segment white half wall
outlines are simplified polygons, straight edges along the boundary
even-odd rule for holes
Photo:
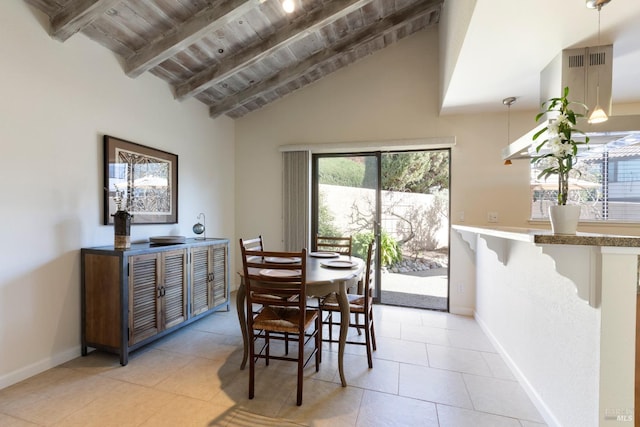
[[[598,416],[598,390],[600,366],[600,310],[590,306],[576,295],[576,287],[571,281],[556,272],[554,260],[543,253],[540,247],[530,243],[507,240],[506,265],[499,261],[495,252],[487,248],[486,240],[479,236],[476,251],[477,300],[476,317],[508,363],[535,403],[543,406],[539,408],[549,425],[571,427],[597,426]],[[584,262],[579,256],[575,262]]]
[[[640,249],[636,247],[605,247],[576,244],[535,244],[529,230],[456,227],[453,234],[467,245],[476,257],[464,261],[464,268],[474,268],[476,283],[476,319],[510,367],[549,426],[567,427],[610,426],[632,421],[635,394],[636,310],[638,271]]]

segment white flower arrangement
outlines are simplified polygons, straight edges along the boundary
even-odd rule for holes
[[[549,121],[548,125],[535,134],[532,139],[536,140],[542,135],[547,135],[546,139],[536,147],[536,152],[540,153],[543,148],[548,150],[547,153],[534,156],[530,162],[534,164],[539,163],[544,159],[550,158],[554,161],[552,165],[542,170],[538,177],[546,179],[553,174],[558,174],[558,205],[566,205],[568,197],[568,189],[569,173],[577,162],[578,146],[589,142],[589,137],[575,127],[577,118],[583,116],[568,108],[572,104],[582,105],[586,109],[584,104],[573,102],[568,100],[569,87],[565,87],[562,96],[558,98],[552,98],[541,105],[546,109],[535,117],[537,122],[548,112],[558,111],[558,115]],[[585,135],[585,141],[575,141],[571,136],[576,133]]]

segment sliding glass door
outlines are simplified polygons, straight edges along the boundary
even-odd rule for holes
[[[313,178],[312,199],[312,235],[331,236],[352,236],[352,254],[364,259],[366,255],[366,246],[373,238],[377,238],[380,213],[379,208],[379,154],[369,154],[314,155],[312,167]]]
[[[377,281],[376,299],[382,303],[442,310],[447,310],[448,306],[449,150],[318,155],[313,155],[313,192],[312,233],[323,235],[352,235],[354,243],[353,247],[354,255],[363,257],[365,244],[374,237],[378,240]]]
[[[427,151],[383,153],[381,157],[381,246],[387,249],[381,260],[380,303],[448,311],[449,195],[449,150]]]

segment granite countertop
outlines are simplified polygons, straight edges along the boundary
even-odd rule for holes
[[[574,235],[554,235],[551,230],[543,229],[535,229],[512,227],[493,227],[479,226],[451,225],[454,230],[466,231],[491,236],[540,244],[552,244],[575,245],[598,246],[623,247],[640,247],[640,237],[636,236],[625,236],[579,232]]]

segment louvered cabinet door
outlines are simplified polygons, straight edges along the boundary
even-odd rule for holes
[[[81,249],[81,350],[83,356],[88,354],[90,348],[101,349],[119,354],[122,366],[128,363],[129,352],[184,326],[224,306],[229,308],[228,287],[228,239],[212,239],[202,240],[190,239],[184,244],[157,247],[146,243],[134,243],[129,250],[120,250],[107,246]]]
[[[213,274],[212,291],[213,297],[212,306],[215,307],[227,302],[227,245],[223,244],[211,246],[213,257]]]
[[[160,278],[160,253],[151,253],[149,254],[137,255],[129,257],[129,345],[132,345],[158,333],[160,326],[160,292],[159,288]]]
[[[186,249],[162,252],[162,272],[160,288],[161,302],[161,325],[162,329],[166,329],[183,322],[187,319],[187,272]]]
[[[207,311],[211,306],[211,285],[212,274],[211,267],[212,263],[210,247],[208,246],[191,247],[191,290],[192,294],[191,309],[191,315],[192,317]]]

